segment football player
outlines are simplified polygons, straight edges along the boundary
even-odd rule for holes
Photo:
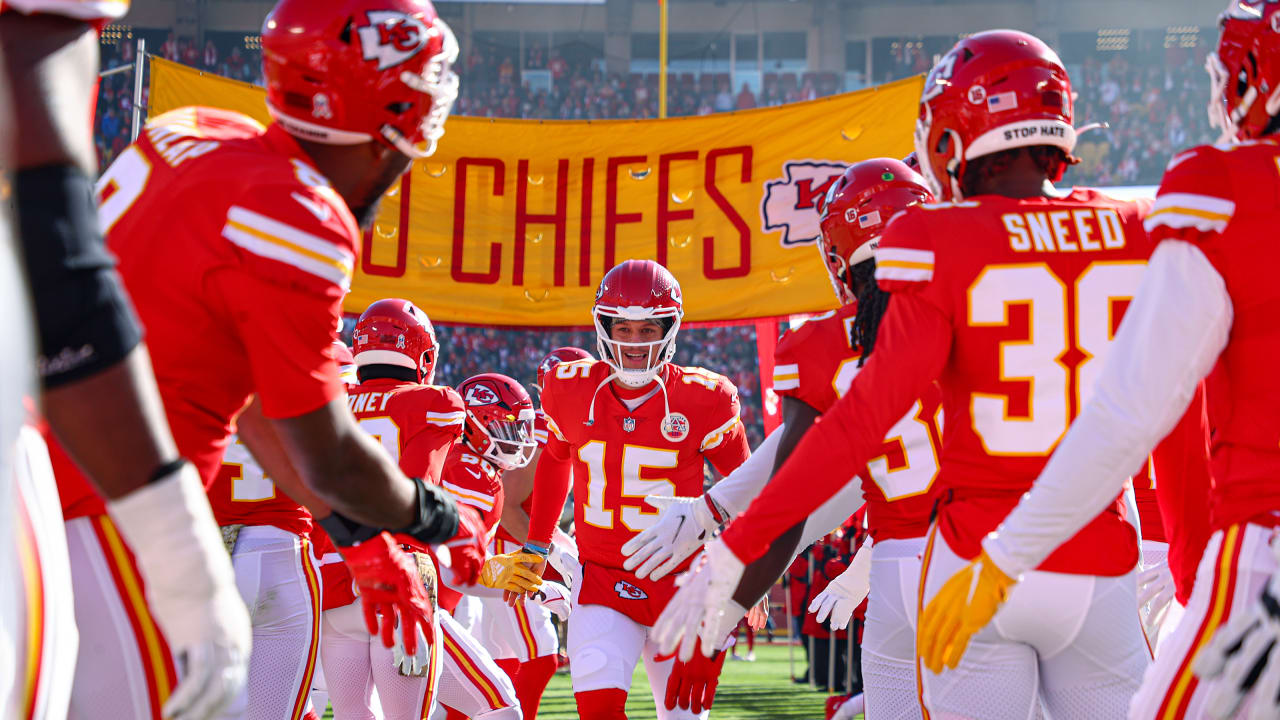
[[[479,634],[486,648],[512,679],[525,718],[535,718],[543,692],[556,671],[560,639],[551,618],[552,614],[544,605],[523,596],[510,606],[500,598],[481,598],[482,607]],[[518,551],[527,540],[536,466],[548,436],[545,414],[539,406],[535,417],[534,438],[539,447],[525,467],[507,469],[502,475],[503,504],[500,523],[491,548],[496,555]],[[587,351],[573,346],[553,349],[540,361],[536,373],[536,387],[543,388],[547,376],[559,362],[588,359],[592,357]],[[553,568],[548,568],[543,579],[572,584]],[[577,547],[557,530],[556,550]]]
[[[749,456],[736,389],[727,378],[704,369],[672,365],[683,306],[679,284],[667,269],[650,260],[628,260],[611,269],[600,282],[593,310],[600,359],[560,362],[545,379],[541,398],[550,435],[538,464],[528,539],[522,552],[493,558],[486,567],[487,584],[519,590],[536,588],[568,488],[571,466],[578,545],[582,566],[568,628],[568,649],[573,686],[581,718],[625,718],[626,698],[636,661],[643,658],[660,718],[702,717],[710,705],[725,653],[712,660],[700,656],[687,663],[659,654],[649,629],[675,590],[674,577],[650,580],[623,569],[622,545],[653,522],[657,514],[644,503],[649,495],[696,497],[701,493],[704,460],[728,475]],[[723,649],[729,629],[716,642]]]
[[[946,438],[940,460],[944,488],[922,560],[921,603],[929,603],[956,571],[971,566],[1006,591],[1012,583],[983,555],[981,540],[1018,503],[1093,386],[1124,305],[1137,289],[1150,249],[1140,220],[1145,204],[1115,200],[1091,189],[1056,190],[1053,186],[1068,166],[1075,141],[1070,80],[1055,52],[1031,34],[1005,30],[979,33],[962,40],[932,69],[921,98],[915,145],[924,176],[936,195],[952,201],[911,207],[888,223],[876,252],[876,283],[894,295],[878,332],[875,352],[845,394],[805,436],[767,489],[706,551],[707,562],[689,576],[655,631],[671,644],[694,637],[701,618],[715,619],[747,562],[763,554],[771,541],[845,483],[847,467],[858,467],[880,452],[885,434],[935,379],[942,388]],[[947,635],[924,615],[917,627],[924,707],[932,715],[969,717],[1031,717],[1042,698],[1047,715],[1064,718],[1122,716],[1150,658],[1136,610],[1137,536],[1121,511],[1118,486],[1073,539],[1044,561],[1030,566],[996,623],[979,634],[964,655],[937,643]],[[947,586],[946,597],[969,586]]]
[[[783,462],[817,418],[845,392],[874,347],[877,327],[889,300],[874,282],[874,247],[888,220],[909,206],[934,200],[923,178],[899,160],[873,159],[851,165],[829,190],[820,212],[821,237],[818,248],[841,307],[784,333],[775,351],[774,390],[782,397],[783,425],[740,468],[704,494],[705,504],[673,503],[663,511],[658,522],[625,546],[628,568],[640,565],[639,574],[662,577],[719,527],[711,512],[731,518],[744,511],[768,480],[769,473]],[[915,678],[914,621],[917,600],[910,579],[918,577],[938,471],[940,392],[931,384],[923,396],[888,434],[880,456],[872,460],[857,482],[783,537],[752,568],[733,598],[741,606],[750,606],[790,564],[796,552],[844,521],[865,496],[874,550],[865,542],[849,571],[836,578],[820,596],[828,607],[818,621],[831,614],[836,627],[844,627],[871,587],[861,658],[867,706],[879,717],[909,718],[921,716]],[[776,457],[751,478],[747,467],[772,454]],[[681,529],[665,532],[674,523]]]
[[[282,489],[296,499],[309,488],[327,505],[315,517],[340,547],[376,627],[380,616],[384,644],[392,644],[397,614],[405,645],[415,650],[418,631],[429,623],[430,605],[414,566],[382,528],[394,529],[427,544],[453,538],[459,522],[455,504],[439,486],[406,476],[353,421],[330,346],[360,245],[360,222],[370,223],[378,200],[414,159],[432,151],[456,92],[456,42],[426,0],[352,0],[323,6],[303,0],[282,0],[268,16],[262,34],[268,106],[276,122],[268,129],[238,113],[193,106],[157,117],[104,174],[99,183],[99,219],[146,332],[163,404],[179,450],[195,466],[160,505],[136,503],[129,514],[172,533],[191,532],[192,520],[170,509],[215,480],[233,419],[253,394],[273,435],[256,438],[241,417],[240,436],[278,485],[289,473],[271,466],[265,444],[278,443],[304,485]],[[88,508],[78,536],[85,560],[75,586],[79,627],[102,636],[85,645],[115,652],[79,664],[77,671],[115,679],[102,691],[132,703],[113,717],[151,717],[165,698],[172,686],[146,680],[136,642],[122,643],[116,636],[125,606],[138,611],[136,584],[130,592],[126,546],[101,521],[101,508]],[[163,539],[141,543],[123,541],[142,550],[138,557],[152,609],[163,619],[169,594],[194,598],[174,613],[185,620],[216,599],[214,588],[187,578],[179,591],[146,572],[152,555],[167,568],[194,566],[189,547]],[[186,653],[186,670],[198,676],[211,666],[222,684],[228,657],[248,643],[213,643],[216,627],[196,618],[164,630],[179,653],[207,640],[215,649]],[[161,638],[142,624],[141,641],[150,650]],[[145,663],[161,667],[165,652],[146,654]],[[94,713],[103,714],[103,695],[90,693]],[[216,541],[201,546],[209,557],[224,552]],[[402,62],[385,68],[385,54],[394,50]],[[69,495],[73,502],[92,496],[88,490]]]
[[[466,418],[461,441],[453,447],[446,465],[443,484],[460,505],[469,505],[480,514],[487,543],[493,536],[505,503],[502,478],[506,471],[522,468],[529,464],[537,447],[534,437],[535,413],[530,395],[518,381],[498,373],[486,373],[470,377],[457,387],[465,405]],[[487,720],[517,720],[523,715],[513,681],[478,638],[479,633],[468,632],[452,615],[464,594],[481,595],[502,603],[500,591],[476,585],[484,557],[479,555],[452,556],[449,571],[441,573],[440,603],[445,657],[437,700],[449,711],[449,717],[483,718]]]
[[[19,717],[62,717],[67,713],[69,681],[75,672],[76,644],[68,553],[48,459],[38,432],[21,426],[28,417],[37,369],[43,387],[40,410],[101,493],[109,499],[113,520],[138,551],[149,595],[167,600],[152,604],[156,619],[181,655],[202,658],[190,664],[175,697],[164,696],[167,712],[181,720],[208,715],[242,686],[249,640],[247,615],[235,596],[229,562],[216,552],[218,536],[202,497],[179,489],[198,480],[182,458],[165,419],[140,326],[103,242],[96,216],[92,183],[98,169],[92,136],[98,62],[98,29],[127,12],[128,0],[2,0],[0,8],[0,179],[13,203],[21,254],[11,242],[5,217],[0,217],[5,309],[18,315],[4,352],[18,366],[8,371],[0,446],[0,526],[6,529],[0,552],[0,634],[13,639],[0,650],[0,667],[13,668],[0,683],[0,715]],[[26,288],[32,290],[37,354],[30,346]],[[173,526],[153,520],[159,514],[177,518]],[[10,486],[12,471],[27,473]]]
[[[1187,522],[1208,514],[1212,529],[1185,613],[1165,642],[1132,705],[1131,718],[1274,717],[1280,712],[1280,578],[1276,529],[1280,522],[1280,497],[1275,480],[1280,463],[1280,419],[1274,411],[1280,395],[1274,370],[1278,259],[1273,236],[1280,211],[1280,146],[1275,142],[1280,125],[1280,3],[1273,0],[1234,1],[1220,18],[1221,38],[1207,62],[1212,82],[1210,113],[1227,140],[1222,145],[1197,147],[1174,156],[1168,166],[1145,227],[1158,244],[1140,289],[1129,308],[1093,395],[1026,497],[983,545],[997,571],[1013,579],[1069,537],[1181,415],[1201,379],[1207,376],[1214,481],[1206,505],[1188,507]],[[984,624],[993,600],[991,582],[980,576],[971,600],[958,607],[966,629]]]
[[[348,390],[348,402],[360,429],[376,440],[382,450],[407,476],[423,478],[433,486],[440,484],[448,456],[463,429],[466,416],[461,397],[451,388],[432,384],[439,350],[428,316],[409,301],[392,298],[375,301],[362,313],[354,329],[352,347],[359,383]],[[441,667],[441,649],[450,645],[438,632],[444,614],[435,612],[430,636],[434,638],[421,653],[405,652],[419,663],[410,675],[397,672],[396,653],[382,645],[366,626],[363,592],[354,592],[349,565],[330,555],[321,562],[325,589],[321,651],[329,697],[337,717],[371,717],[370,692],[376,687],[382,708],[392,717],[423,717],[431,708]],[[468,554],[477,574],[483,560],[484,534],[479,515],[471,506],[458,508],[462,528],[448,541],[459,566]],[[416,542],[414,549],[425,554],[431,549]],[[436,582],[431,581],[429,590],[437,592]],[[399,551],[407,559],[413,555]]]
[[[254,634],[246,690],[241,692],[223,713],[224,718],[298,719],[304,715],[318,659],[321,612],[321,585],[310,538],[314,529],[312,514],[302,503],[281,490],[235,434],[231,437],[219,474],[208,490],[214,517],[223,530],[223,540],[231,554],[238,590],[249,610]],[[331,343],[343,382],[355,382],[355,365],[351,350],[341,341]],[[266,423],[259,411],[242,415],[237,424]],[[296,488],[304,484],[294,477],[287,486]],[[286,458],[275,464],[292,468]],[[270,432],[270,428],[258,427],[253,432]]]

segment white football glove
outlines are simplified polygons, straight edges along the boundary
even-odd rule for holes
[[[832,628],[839,630],[847,626],[855,610],[868,595],[870,583],[871,559],[871,542],[868,538],[862,545],[854,556],[849,567],[842,573],[831,581],[821,593],[809,604],[808,611],[816,613],[816,621],[821,623],[830,615]]]
[[[394,633],[395,639],[392,649],[392,661],[401,676],[425,677],[430,669],[430,657],[431,647],[421,629],[415,628],[417,636],[416,652],[412,655],[406,655],[404,648],[402,633],[398,632]],[[438,629],[434,636],[440,637]]]
[[[1171,571],[1166,560],[1140,571],[1138,578],[1138,603],[1141,617],[1148,640],[1154,648],[1162,624],[1175,596],[1175,587]]]
[[[581,564],[578,557],[576,545],[572,539],[557,530],[547,561],[561,576],[564,580],[567,588],[571,590],[580,583],[581,575]]]
[[[660,579],[672,571],[706,542],[719,527],[707,503],[709,499],[705,495],[694,498],[682,497],[647,496],[644,501],[660,511],[656,522],[623,545],[622,552],[625,556],[624,569],[635,572],[638,578]]]
[[[669,602],[653,627],[652,636],[659,647],[660,654],[667,654],[679,649],[679,659],[687,663],[692,657],[700,636],[702,653],[709,658],[722,647],[726,635],[736,627],[747,610],[733,601],[732,596],[742,577],[745,566],[720,538],[706,544],[703,555],[695,561],[692,568],[676,579],[679,589]]]
[[[1205,710],[1208,716],[1221,720],[1233,716],[1241,703],[1252,690],[1252,698],[1247,715],[1248,720],[1280,717],[1280,656],[1280,588],[1280,569],[1269,580],[1257,601],[1246,610],[1233,616],[1226,626],[1219,628],[1208,645],[1201,650],[1194,663],[1194,672],[1204,680],[1213,682],[1206,697]],[[1271,546],[1280,561],[1280,543],[1273,539]]]
[[[163,715],[170,720],[202,720],[216,716],[245,686],[251,643],[250,618],[236,586],[233,570],[198,474],[188,462],[173,473],[108,503],[108,512],[133,554],[145,584],[147,603],[178,664],[181,679],[163,708]]]
[[[544,580],[541,586],[527,596],[529,601],[537,603],[553,613],[562,621],[567,621],[570,613],[570,590],[565,586],[559,583]]]

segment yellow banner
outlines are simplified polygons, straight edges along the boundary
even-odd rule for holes
[[[834,298],[814,245],[818,233],[816,203],[848,163],[876,156],[903,157],[911,150],[911,134],[922,80],[917,77],[862,91],[787,106],[700,117],[626,121],[533,121],[452,117],[435,156],[420,162],[387,194],[374,228],[364,236],[361,260],[345,309],[355,313],[382,296],[407,297],[420,305],[435,321],[524,326],[589,326],[589,311],[599,279],[614,264],[628,258],[654,258],[671,269],[683,287],[687,321],[735,320],[819,311],[834,306]],[[154,115],[186,104],[233,108],[267,123],[262,89],[153,58],[149,112]]]

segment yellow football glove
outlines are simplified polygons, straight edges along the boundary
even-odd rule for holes
[[[926,668],[936,674],[941,672],[944,665],[952,669],[956,668],[972,636],[990,622],[1016,581],[1004,573],[984,551],[967,566],[948,579],[924,610],[918,623],[917,636],[917,651]]]
[[[545,557],[520,550],[510,553],[492,556],[486,560],[481,572],[480,583],[488,588],[499,589],[515,594],[524,594],[538,589],[542,583],[541,571],[545,564]]]

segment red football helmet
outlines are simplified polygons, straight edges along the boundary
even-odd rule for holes
[[[429,0],[339,0],[330,3],[311,0],[281,0],[267,17],[261,35],[268,108],[275,121],[298,138],[329,144],[355,144],[377,139],[413,158],[430,156],[444,131],[444,124],[458,91],[458,78],[451,68],[459,49],[450,28],[439,18]],[[425,151],[414,147],[425,142]]]
[[[508,376],[496,373],[484,373],[467,379],[457,387],[467,409],[462,441],[475,453],[505,470],[523,467],[529,463],[537,447],[533,434],[535,412],[531,397],[522,385]]]
[[[543,385],[545,376],[556,366],[563,362],[593,358],[589,352],[580,348],[569,346],[554,349],[541,360],[537,368],[536,383],[539,390]]]
[[[1209,113],[1211,123],[1223,131],[1225,141],[1253,139],[1266,135],[1274,118],[1280,111],[1280,0],[1234,0],[1220,18],[1220,38],[1217,51],[1209,54],[1206,63],[1212,85]]]
[[[889,220],[897,213],[911,205],[935,201],[922,177],[901,161],[888,158],[877,158],[853,164],[830,186],[820,214],[820,238],[817,244],[836,294],[842,305],[855,301],[854,287],[848,271],[860,263],[872,259],[876,243]]]
[[[340,377],[343,383],[347,385],[353,385],[358,383],[355,361],[351,351],[341,340],[334,340],[332,344],[334,358],[339,367]]]
[[[1018,147],[1046,145],[1058,147],[1070,155],[1076,142],[1071,84],[1065,69],[1057,54],[1044,42],[1030,34],[1011,30],[994,30],[975,34],[960,41],[932,70],[925,81],[915,133],[915,148],[923,175],[936,196],[948,200],[963,200],[961,183],[967,160]]]
[[[361,315],[353,332],[353,353],[357,367],[378,364],[393,365],[417,370],[419,382],[430,384],[433,380],[438,348],[434,330],[426,314],[407,300],[391,298],[374,302]]]
[[[651,382],[675,354],[675,340],[683,313],[681,288],[675,278],[666,268],[653,260],[625,260],[609,271],[601,281],[592,311],[597,335],[599,357],[612,367],[616,376],[624,385],[641,387]],[[612,340],[611,331],[613,320],[652,320],[663,326],[664,334],[660,340],[651,342],[621,342]],[[628,350],[646,352],[647,358],[645,369],[627,369],[622,365],[621,355]]]

